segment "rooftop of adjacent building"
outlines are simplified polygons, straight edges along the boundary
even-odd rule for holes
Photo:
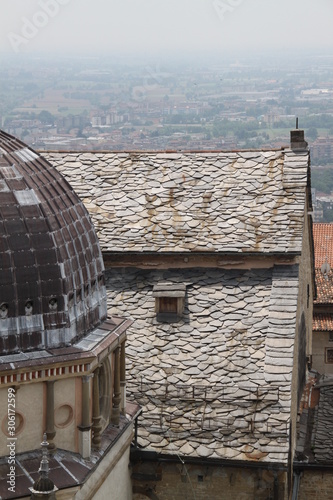
[[[80,487],[94,471],[98,466],[101,460],[106,456],[117,441],[126,431],[136,417],[139,410],[139,406],[132,403],[127,403],[126,408],[126,416],[122,415],[120,417],[119,427],[109,425],[102,435],[101,449],[93,451],[89,459],[84,459],[78,454],[58,449],[55,454],[49,457],[49,470],[48,477],[59,490],[71,488]],[[0,498],[26,498],[30,497],[29,488],[33,486],[35,482],[39,477],[39,470],[41,458],[41,450],[35,450],[33,451],[16,455],[15,472],[15,492],[8,491],[8,483],[4,480],[9,473],[8,457],[0,458],[0,476],[3,480],[0,480]]]
[[[327,261],[332,268],[333,266],[333,223],[314,223],[313,226],[314,248],[315,252],[315,268],[319,269]]]
[[[65,179],[53,166],[23,143],[10,135],[0,131],[0,227],[1,231],[0,246],[1,255],[0,292],[0,353],[5,354],[70,345],[102,323],[106,318],[106,295],[103,276],[104,266],[98,239],[86,208]]]
[[[309,185],[309,152],[301,141],[296,143],[300,148],[283,150],[211,151],[189,152],[185,151],[169,152],[95,152],[42,152],[44,156],[62,173],[73,186],[85,204],[94,222],[103,252],[156,252],[161,253],[194,252],[255,253],[301,253],[306,189]]]
[[[333,302],[333,273],[332,269],[333,263],[333,223],[313,223],[314,254],[315,258],[315,276],[317,296],[314,302],[313,329],[314,332],[333,331],[333,315],[331,311],[327,309]]]

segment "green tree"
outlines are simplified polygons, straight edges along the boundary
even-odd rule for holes
[[[42,110],[37,116],[37,117],[42,123],[49,124],[53,124],[55,119],[53,115],[48,111],[44,110]]]

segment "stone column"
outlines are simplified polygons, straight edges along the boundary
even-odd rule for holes
[[[49,443],[48,448],[51,454],[55,453],[56,449],[56,446],[53,440],[56,434],[54,423],[54,385],[55,381],[47,381],[46,384],[47,393],[46,396],[46,435],[48,443]]]
[[[114,380],[113,395],[112,406],[111,423],[116,426],[119,426],[120,408],[121,395],[120,382],[120,349],[121,348],[117,347],[114,352]]]
[[[100,449],[101,443],[101,429],[102,431],[101,420],[100,408],[99,399],[100,398],[99,391],[99,380],[100,366],[94,371],[93,386],[93,419],[92,417],[93,422],[92,427],[93,435],[93,439],[92,441],[94,446],[98,449]]]
[[[79,432],[79,452],[83,458],[88,458],[91,453],[91,429],[90,406],[90,390],[91,386],[90,381],[93,376],[94,375],[82,376],[82,398],[81,402],[82,406],[82,422],[80,426],[78,426]]]
[[[120,378],[121,400],[121,412],[124,416],[125,415],[126,411],[126,373],[125,352],[125,341],[121,344],[120,357]]]

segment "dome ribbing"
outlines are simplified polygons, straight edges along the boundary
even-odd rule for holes
[[[106,292],[104,284],[104,266],[97,236],[87,211],[83,204],[63,176],[43,158],[20,141],[0,130],[0,350],[2,354],[69,345],[93,329],[106,319]]]

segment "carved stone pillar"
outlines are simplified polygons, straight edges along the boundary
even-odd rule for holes
[[[114,352],[114,384],[113,393],[112,408],[111,421],[113,425],[117,426],[119,425],[120,409],[121,394],[120,383],[120,349],[121,348],[117,347]]]
[[[56,434],[54,423],[54,385],[55,381],[47,381],[46,384],[47,393],[46,396],[46,433],[48,444],[49,442],[48,449],[52,455],[56,450],[56,446],[53,440]]]
[[[101,429],[102,431],[101,419],[99,399],[100,395],[99,394],[99,375],[100,369],[99,367],[94,371],[93,386],[93,419],[92,417],[93,422],[92,427],[93,435],[93,439],[92,441],[94,446],[98,449],[100,449],[101,443]]]
[[[91,453],[91,429],[90,406],[90,389],[91,384],[90,381],[93,376],[94,375],[82,376],[82,402],[81,400],[82,408],[82,422],[80,426],[78,426],[79,432],[79,452],[83,458],[88,458]]]
[[[125,415],[126,411],[126,372],[125,351],[125,341],[121,344],[120,357],[120,378],[121,400],[121,413]]]

